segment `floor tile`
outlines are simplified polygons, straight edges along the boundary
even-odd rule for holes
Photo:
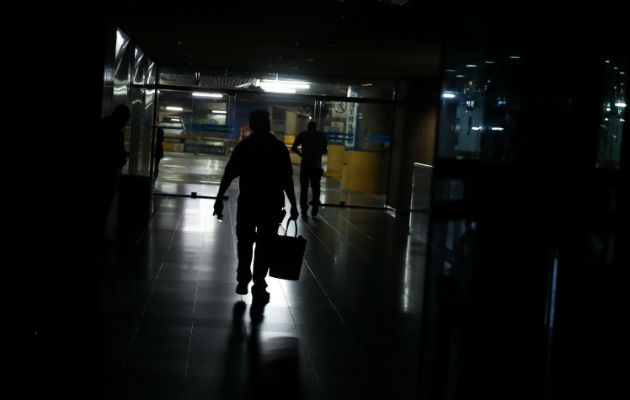
[[[193,199],[159,196],[154,199],[156,212],[146,234],[125,257],[131,261],[110,273],[102,286],[102,301],[107,305],[110,342],[117,343],[112,352],[122,366],[111,386],[113,391],[137,398],[242,399],[274,394],[271,398],[322,399],[375,398],[374,394],[393,393],[411,399],[415,394],[414,380],[417,369],[422,277],[426,238],[418,233],[409,237],[409,219],[393,217],[382,211],[322,207],[320,219],[299,220],[299,231],[308,242],[300,281],[285,281],[267,277],[270,300],[262,309],[262,317],[258,317],[250,295],[235,294],[237,257],[233,215],[226,213],[226,219],[220,223],[204,214],[213,203]],[[237,196],[231,188],[227,210],[234,214]]]

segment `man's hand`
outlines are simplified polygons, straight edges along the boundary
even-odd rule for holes
[[[214,204],[214,210],[213,215],[216,215],[219,220],[222,220],[223,218],[223,211],[224,207],[223,200],[221,199],[217,199]]]
[[[290,218],[291,220],[295,220],[299,217],[299,213],[297,207],[292,205],[290,213]]]

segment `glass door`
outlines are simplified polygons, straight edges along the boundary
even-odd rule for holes
[[[164,133],[164,158],[159,162],[155,188],[155,193],[215,197],[226,164],[235,146],[250,134],[249,115],[254,109],[266,109],[270,114],[272,133],[287,146],[290,152],[294,173],[294,184],[298,197],[300,192],[300,156],[290,150],[299,132],[307,130],[308,122],[316,122],[318,130],[324,132],[328,141],[328,152],[323,156],[322,165],[324,172],[321,182],[321,204],[385,208],[394,105],[390,103],[343,101],[322,101],[282,94],[248,93],[227,94],[214,91],[197,92],[161,89],[159,93],[158,126]],[[360,97],[360,89],[349,89],[349,97]],[[312,195],[309,190],[309,202]]]
[[[229,156],[229,150],[235,142],[233,120],[233,96],[218,92],[202,91],[197,92],[160,89],[157,128],[163,132],[164,138],[162,145],[164,157],[158,162],[157,177],[154,171],[155,185],[155,192],[160,194],[212,197],[216,195],[224,167]]]
[[[385,208],[393,116],[393,105],[369,102],[333,101],[318,101],[316,105],[318,126],[326,134],[328,141],[328,151],[324,165],[324,185],[322,185],[322,203],[329,204]],[[359,97],[351,88],[349,97]]]

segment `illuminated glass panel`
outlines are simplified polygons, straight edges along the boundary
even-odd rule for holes
[[[601,105],[599,131],[597,167],[604,169],[619,169],[621,160],[621,150],[623,135],[627,112],[627,68],[617,63],[612,59],[604,59],[604,93]]]

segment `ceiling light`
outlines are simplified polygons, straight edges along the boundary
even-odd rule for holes
[[[223,98],[223,94],[219,93],[215,93],[199,92],[193,92],[192,95],[194,97],[214,98]]]
[[[282,93],[296,93],[297,89],[304,90],[310,88],[310,83],[302,81],[280,80],[262,80],[256,84],[265,91],[271,92]]]
[[[442,95],[443,98],[448,99],[452,99],[456,97],[456,94],[451,92],[444,92]]]
[[[626,103],[624,102],[617,102],[616,101],[615,106],[619,108],[624,108],[626,107]]]
[[[183,111],[183,108],[182,107],[168,106],[167,105],[166,110],[171,111],[181,111],[179,112]]]
[[[227,114],[227,111],[221,110],[212,110],[212,113],[219,114]]]

